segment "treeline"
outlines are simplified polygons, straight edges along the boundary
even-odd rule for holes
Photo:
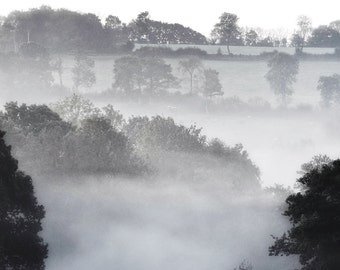
[[[55,10],[47,6],[44,6],[26,11],[14,11],[4,18],[1,24],[0,33],[0,46],[3,51],[17,51],[23,43],[32,42],[37,43],[53,52],[70,52],[78,50],[84,50],[99,53],[116,53],[130,51],[133,49],[133,42],[144,43],[157,43],[206,44],[207,40],[203,35],[189,28],[179,24],[172,24],[151,20],[148,12],[142,12],[137,17],[129,23],[123,23],[117,16],[109,15],[103,24],[97,15],[90,13],[84,14],[64,9],[59,9]]]
[[[260,187],[258,168],[251,161],[241,145],[230,147],[215,139],[209,141],[201,134],[201,130],[195,126],[186,127],[175,123],[173,119],[158,116],[150,118],[146,117],[133,117],[127,120],[110,105],[102,108],[97,108],[88,100],[78,95],[73,95],[51,105],[51,109],[45,105],[29,105],[12,102],[5,105],[4,110],[0,115],[0,129],[7,132],[6,139],[13,147],[13,154],[21,163],[22,168],[41,174],[49,173],[80,174],[84,173],[141,176],[158,173],[168,174],[159,160],[165,160],[168,165],[174,163],[172,172],[177,170],[180,178],[190,174],[202,161],[209,170],[224,170],[221,176],[234,188]],[[193,166],[184,170],[177,163],[180,159]],[[213,179],[214,174],[205,180]]]
[[[22,43],[35,42],[54,52],[69,52],[77,50],[85,50],[100,53],[119,53],[133,50],[134,43],[162,44],[218,44],[243,46],[276,47],[281,46],[285,47],[290,45],[299,48],[306,46],[313,47],[340,47],[340,21],[334,21],[327,25],[322,25],[312,29],[310,17],[300,16],[297,21],[297,29],[292,36],[282,33],[269,32],[259,28],[249,27],[242,28],[238,26],[238,18],[236,14],[228,13],[223,13],[212,30],[209,38],[190,28],[177,23],[168,23],[152,20],[148,11],[142,12],[129,23],[122,22],[117,16],[109,15],[103,23],[97,15],[90,13],[85,14],[64,9],[55,10],[47,6],[43,6],[27,11],[14,11],[0,21],[0,47],[2,51],[17,51]]]
[[[48,6],[43,6],[27,11],[14,11],[0,20],[0,50],[5,51],[18,51],[21,45],[28,42],[34,42],[48,49],[52,52],[73,52],[77,50],[83,50],[98,53],[119,53],[131,51],[136,43],[159,44],[218,44],[243,46],[276,47],[281,46],[285,47],[290,45],[298,48],[306,46],[313,47],[340,47],[340,21],[335,21],[327,25],[321,25],[314,29],[311,26],[311,20],[304,16],[307,21],[301,22],[298,18],[297,29],[291,37],[281,33],[267,32],[259,28],[240,28],[237,23],[239,18],[235,14],[223,13],[214,27],[209,38],[196,31],[177,23],[168,23],[152,20],[148,11],[142,12],[129,23],[124,23],[116,15],[109,15],[103,23],[97,15],[90,13],[85,14],[65,9],[59,9],[55,10]]]

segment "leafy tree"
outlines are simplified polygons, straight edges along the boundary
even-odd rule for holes
[[[338,20],[331,22],[329,25],[329,27],[335,30],[340,33],[340,20]]]
[[[231,45],[231,41],[234,39],[238,39],[240,35],[239,28],[237,24],[239,18],[235,14],[229,13],[224,12],[219,18],[220,21],[217,24],[216,23],[212,32],[212,36],[216,36],[220,41],[222,43],[226,43],[229,56],[231,54],[229,46]]]
[[[314,47],[324,47],[335,48],[340,46],[340,32],[339,32],[331,27],[326,25],[322,25],[313,30],[310,38],[308,42],[308,45]]]
[[[95,107],[93,103],[89,100],[82,97],[81,95],[74,94],[61,100],[52,105],[53,110],[58,113],[59,116],[66,121],[71,123],[76,126],[80,124],[80,122],[86,119],[94,116],[98,116],[100,114],[100,110]]]
[[[135,56],[125,56],[115,60],[113,72],[114,72],[114,82],[113,86],[123,91],[125,94],[130,95],[137,90],[141,94],[143,81],[142,74],[142,66],[141,62],[139,58]]]
[[[16,156],[21,159],[23,168],[32,168],[38,173],[85,173],[103,173],[118,174],[116,173],[140,175],[149,171],[142,160],[135,156],[133,147],[125,135],[118,129],[122,129],[124,122],[121,115],[110,106],[104,107],[102,111],[88,103],[83,104],[80,99],[80,104],[75,104],[77,108],[65,108],[70,110],[78,116],[77,126],[73,126],[69,123],[64,121],[54,112],[53,112],[44,105],[33,105],[27,106],[24,104],[20,106],[14,103],[7,104],[5,113],[0,117],[0,125],[7,130]],[[66,105],[70,105],[68,99]],[[74,100],[79,103],[78,99]]]
[[[43,240],[38,234],[42,229],[41,222],[45,215],[44,207],[38,204],[37,199],[34,194],[32,180],[29,176],[18,170],[18,162],[11,155],[11,148],[4,143],[4,132],[0,131],[0,228],[1,232],[0,237],[0,268],[6,270],[18,269],[27,270],[35,269],[40,270],[45,268],[44,261],[47,257],[48,252],[47,247]]]
[[[272,37],[268,36],[265,37],[258,40],[260,41],[258,41],[257,46],[262,47],[273,47],[274,45],[274,43]]]
[[[122,27],[122,23],[120,19],[116,16],[110,15],[105,19],[105,29],[109,29],[113,30],[116,29],[120,29]]]
[[[125,132],[132,141],[137,143],[141,147],[152,148],[157,147],[172,151],[176,150],[187,151],[195,151],[202,149],[206,141],[206,137],[201,135],[201,130],[194,125],[187,128],[181,125],[177,125],[172,118],[164,118],[160,116],[150,118],[146,117],[135,117],[131,118],[125,128]]]
[[[206,69],[205,68],[204,73],[203,93],[206,97],[212,98],[214,96],[221,96],[224,94],[222,90],[222,86],[219,80],[219,76],[218,78],[219,73],[215,70],[213,69]]]
[[[73,85],[73,89],[77,92],[78,92],[80,86],[84,87],[89,88],[96,82],[96,76],[94,71],[93,70],[95,64],[94,60],[91,59],[81,53],[77,53],[74,58],[75,64],[72,70],[73,78],[72,76],[74,87]]]
[[[167,89],[171,87],[177,87],[178,83],[176,77],[172,74],[172,70],[171,65],[166,63],[162,58],[156,56],[152,57],[141,57],[142,67],[142,75],[145,87],[144,88],[144,92],[151,95],[159,93],[163,90]]]
[[[73,153],[69,153],[69,161],[72,165],[71,169],[74,170],[102,173],[108,172],[132,174],[140,174],[144,168],[138,164],[139,160],[133,156],[133,149],[127,138],[123,133],[118,131],[113,128],[109,120],[102,117],[93,117],[84,120],[76,133],[76,136],[65,143],[71,148]]]
[[[163,59],[156,56],[146,57],[127,56],[118,59],[115,61],[114,74],[115,81],[113,85],[115,87],[122,90],[125,94],[130,95],[134,93],[143,93],[149,95],[160,93],[161,91],[171,87],[177,87],[178,85],[177,79],[173,75],[171,65],[165,63]]]
[[[126,51],[130,51],[134,48],[128,47],[130,46],[131,32],[131,28],[129,27],[118,18],[117,16],[110,15],[106,18],[104,27],[105,33],[105,37],[108,41],[107,48],[109,52],[114,52],[114,53]]]
[[[122,130],[122,129],[125,124],[125,120],[120,112],[114,109],[114,107],[110,104],[102,108],[103,116],[106,119],[110,121],[111,126],[118,130]]]
[[[298,34],[293,34],[291,40],[291,44],[294,48],[295,46],[295,54],[296,52],[298,54],[302,52],[302,49],[304,45],[304,41],[305,42],[303,38]]]
[[[281,42],[282,47],[287,47],[288,40],[286,39],[288,38],[283,38],[282,37]]]
[[[320,92],[321,94],[322,102],[321,104],[325,107],[330,107],[336,104],[340,105],[340,75],[338,74],[334,74],[331,76],[321,76],[319,79],[317,88]]]
[[[281,100],[281,105],[285,107],[287,104],[289,96],[291,96],[293,92],[292,88],[292,84],[296,81],[296,77],[298,73],[299,67],[299,62],[295,57],[285,53],[276,53],[268,62],[269,70],[265,76],[275,94],[279,96]]]
[[[54,51],[73,51],[77,49],[101,51],[103,48],[103,40],[105,40],[105,33],[100,20],[96,15],[90,13],[88,14],[82,14],[64,9],[54,10],[47,6],[41,6],[43,7],[31,9],[27,11],[15,11],[9,14],[5,20],[6,25],[10,25],[13,29],[15,43],[20,44],[26,42],[28,33],[30,37],[30,40]]]
[[[312,156],[314,157],[310,161],[301,165],[301,170],[297,172],[302,175],[306,174],[306,173],[310,172],[315,169],[321,171],[324,165],[330,164],[333,161],[326,155],[319,154],[319,155]]]
[[[18,105],[17,102],[10,102],[5,104],[5,112],[3,118],[7,121],[12,122],[15,126],[20,128],[26,134],[31,132],[35,134],[38,133],[52,122],[56,122],[61,121],[61,119],[58,114],[54,112],[49,108],[45,105],[34,105],[27,106],[26,104]]]
[[[336,160],[330,163],[325,164],[320,168],[315,168],[307,172],[300,178],[297,181],[303,191],[291,195],[285,200],[289,207],[283,214],[288,217],[292,226],[290,230],[281,237],[274,237],[275,241],[273,245],[269,248],[269,255],[299,255],[300,262],[302,265],[302,270],[336,270],[340,268],[340,221],[339,217],[340,207],[340,160]]]
[[[151,20],[149,12],[143,12],[138,15],[136,19],[131,22],[128,26],[131,29],[130,34],[130,40],[140,43],[165,44],[207,44],[207,40],[205,36],[190,28],[177,23],[173,24],[160,21]]]
[[[131,22],[130,27],[133,29],[134,33],[133,33],[135,41],[137,41],[143,43],[148,43],[149,41],[149,34],[148,36],[150,29],[150,15],[148,11],[144,11],[144,12],[139,13],[136,19]]]
[[[183,60],[179,61],[180,68],[184,73],[188,73],[190,78],[190,94],[194,93],[193,92],[193,84],[194,74],[200,71],[202,67],[202,64],[201,59],[195,56],[190,56],[192,57],[189,57],[185,60]]]
[[[246,31],[245,40],[245,45],[248,46],[256,46],[259,38],[258,33],[254,30],[252,29],[247,32]]]

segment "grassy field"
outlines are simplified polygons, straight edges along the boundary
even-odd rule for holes
[[[203,63],[206,68],[212,68],[217,70],[225,93],[225,97],[237,96],[246,101],[251,98],[258,97],[267,100],[273,104],[276,104],[276,98],[264,77],[268,69],[266,61],[251,61],[247,62],[241,61],[204,61]],[[300,69],[296,84],[294,86],[294,93],[292,97],[292,104],[305,104],[318,105],[320,98],[319,93],[316,88],[319,77],[325,75],[330,75],[340,72],[340,62],[332,61],[304,61],[300,63]],[[113,56],[92,56],[95,61],[95,70],[97,81],[95,85],[89,90],[83,89],[84,92],[102,92],[111,88],[114,78],[113,70],[114,62],[117,57]],[[167,62],[172,66],[174,74],[182,81],[180,90],[182,93],[189,92],[189,79],[179,71],[178,64],[178,59],[167,59]],[[73,56],[63,56],[64,74],[64,82],[66,86],[72,88],[72,78],[71,69],[73,65]]]

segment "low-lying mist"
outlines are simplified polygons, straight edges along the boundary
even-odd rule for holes
[[[277,200],[270,193],[260,192],[231,191],[229,186],[218,179],[209,182],[201,181],[181,181],[174,179],[130,179],[93,176],[82,177],[56,177],[36,178],[35,185],[40,200],[45,206],[47,213],[44,223],[44,238],[49,244],[49,257],[47,261],[47,269],[53,270],[62,269],[122,269],[139,269],[193,269],[197,270],[210,269],[234,269],[244,260],[249,261],[255,269],[270,270],[274,268],[280,270],[291,269],[297,264],[294,258],[268,257],[268,246],[272,244],[271,234],[280,235],[286,229],[287,221],[281,216],[282,202]]]
[[[147,115],[151,116],[159,114],[165,117],[169,116],[175,119],[178,123],[188,126],[194,123],[199,127],[203,127],[203,134],[210,138],[216,137],[230,145],[241,143],[249,154],[250,157],[259,168],[261,172],[261,179],[264,186],[270,186],[277,183],[293,187],[298,176],[297,172],[302,164],[308,161],[314,156],[320,154],[325,154],[334,159],[339,158],[338,148],[340,150],[339,135],[339,119],[337,116],[337,111],[331,111],[321,110],[316,108],[312,110],[294,109],[281,110],[279,109],[260,112],[244,112],[224,114],[211,112],[202,112],[202,113],[183,111],[182,109],[163,106],[146,106],[140,105],[136,106],[132,106],[122,103],[115,103],[114,107],[122,112],[127,119],[129,115]]]

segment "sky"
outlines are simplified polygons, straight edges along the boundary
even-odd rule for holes
[[[243,27],[260,27],[266,29],[288,29],[293,32],[296,24],[296,20],[299,15],[305,15],[311,17],[313,22],[313,26],[317,26],[321,24],[327,24],[332,21],[340,19],[340,15],[339,11],[340,3],[338,0],[325,0],[321,1],[295,0],[276,1],[270,0],[237,0],[232,1],[220,0],[197,1],[171,0],[167,1],[153,0],[145,0],[141,1],[137,0],[110,1],[104,0],[88,1],[60,0],[12,0],[1,2],[0,15],[5,15],[14,10],[25,10],[43,5],[48,5],[54,8],[65,8],[86,13],[90,12],[96,14],[103,19],[110,14],[118,16],[124,22],[130,22],[139,13],[143,11],[149,11],[152,20],[161,20],[165,22],[177,22],[189,27],[206,35],[209,35],[214,24],[218,21],[218,17],[224,12],[235,13],[240,17],[239,25]]]

